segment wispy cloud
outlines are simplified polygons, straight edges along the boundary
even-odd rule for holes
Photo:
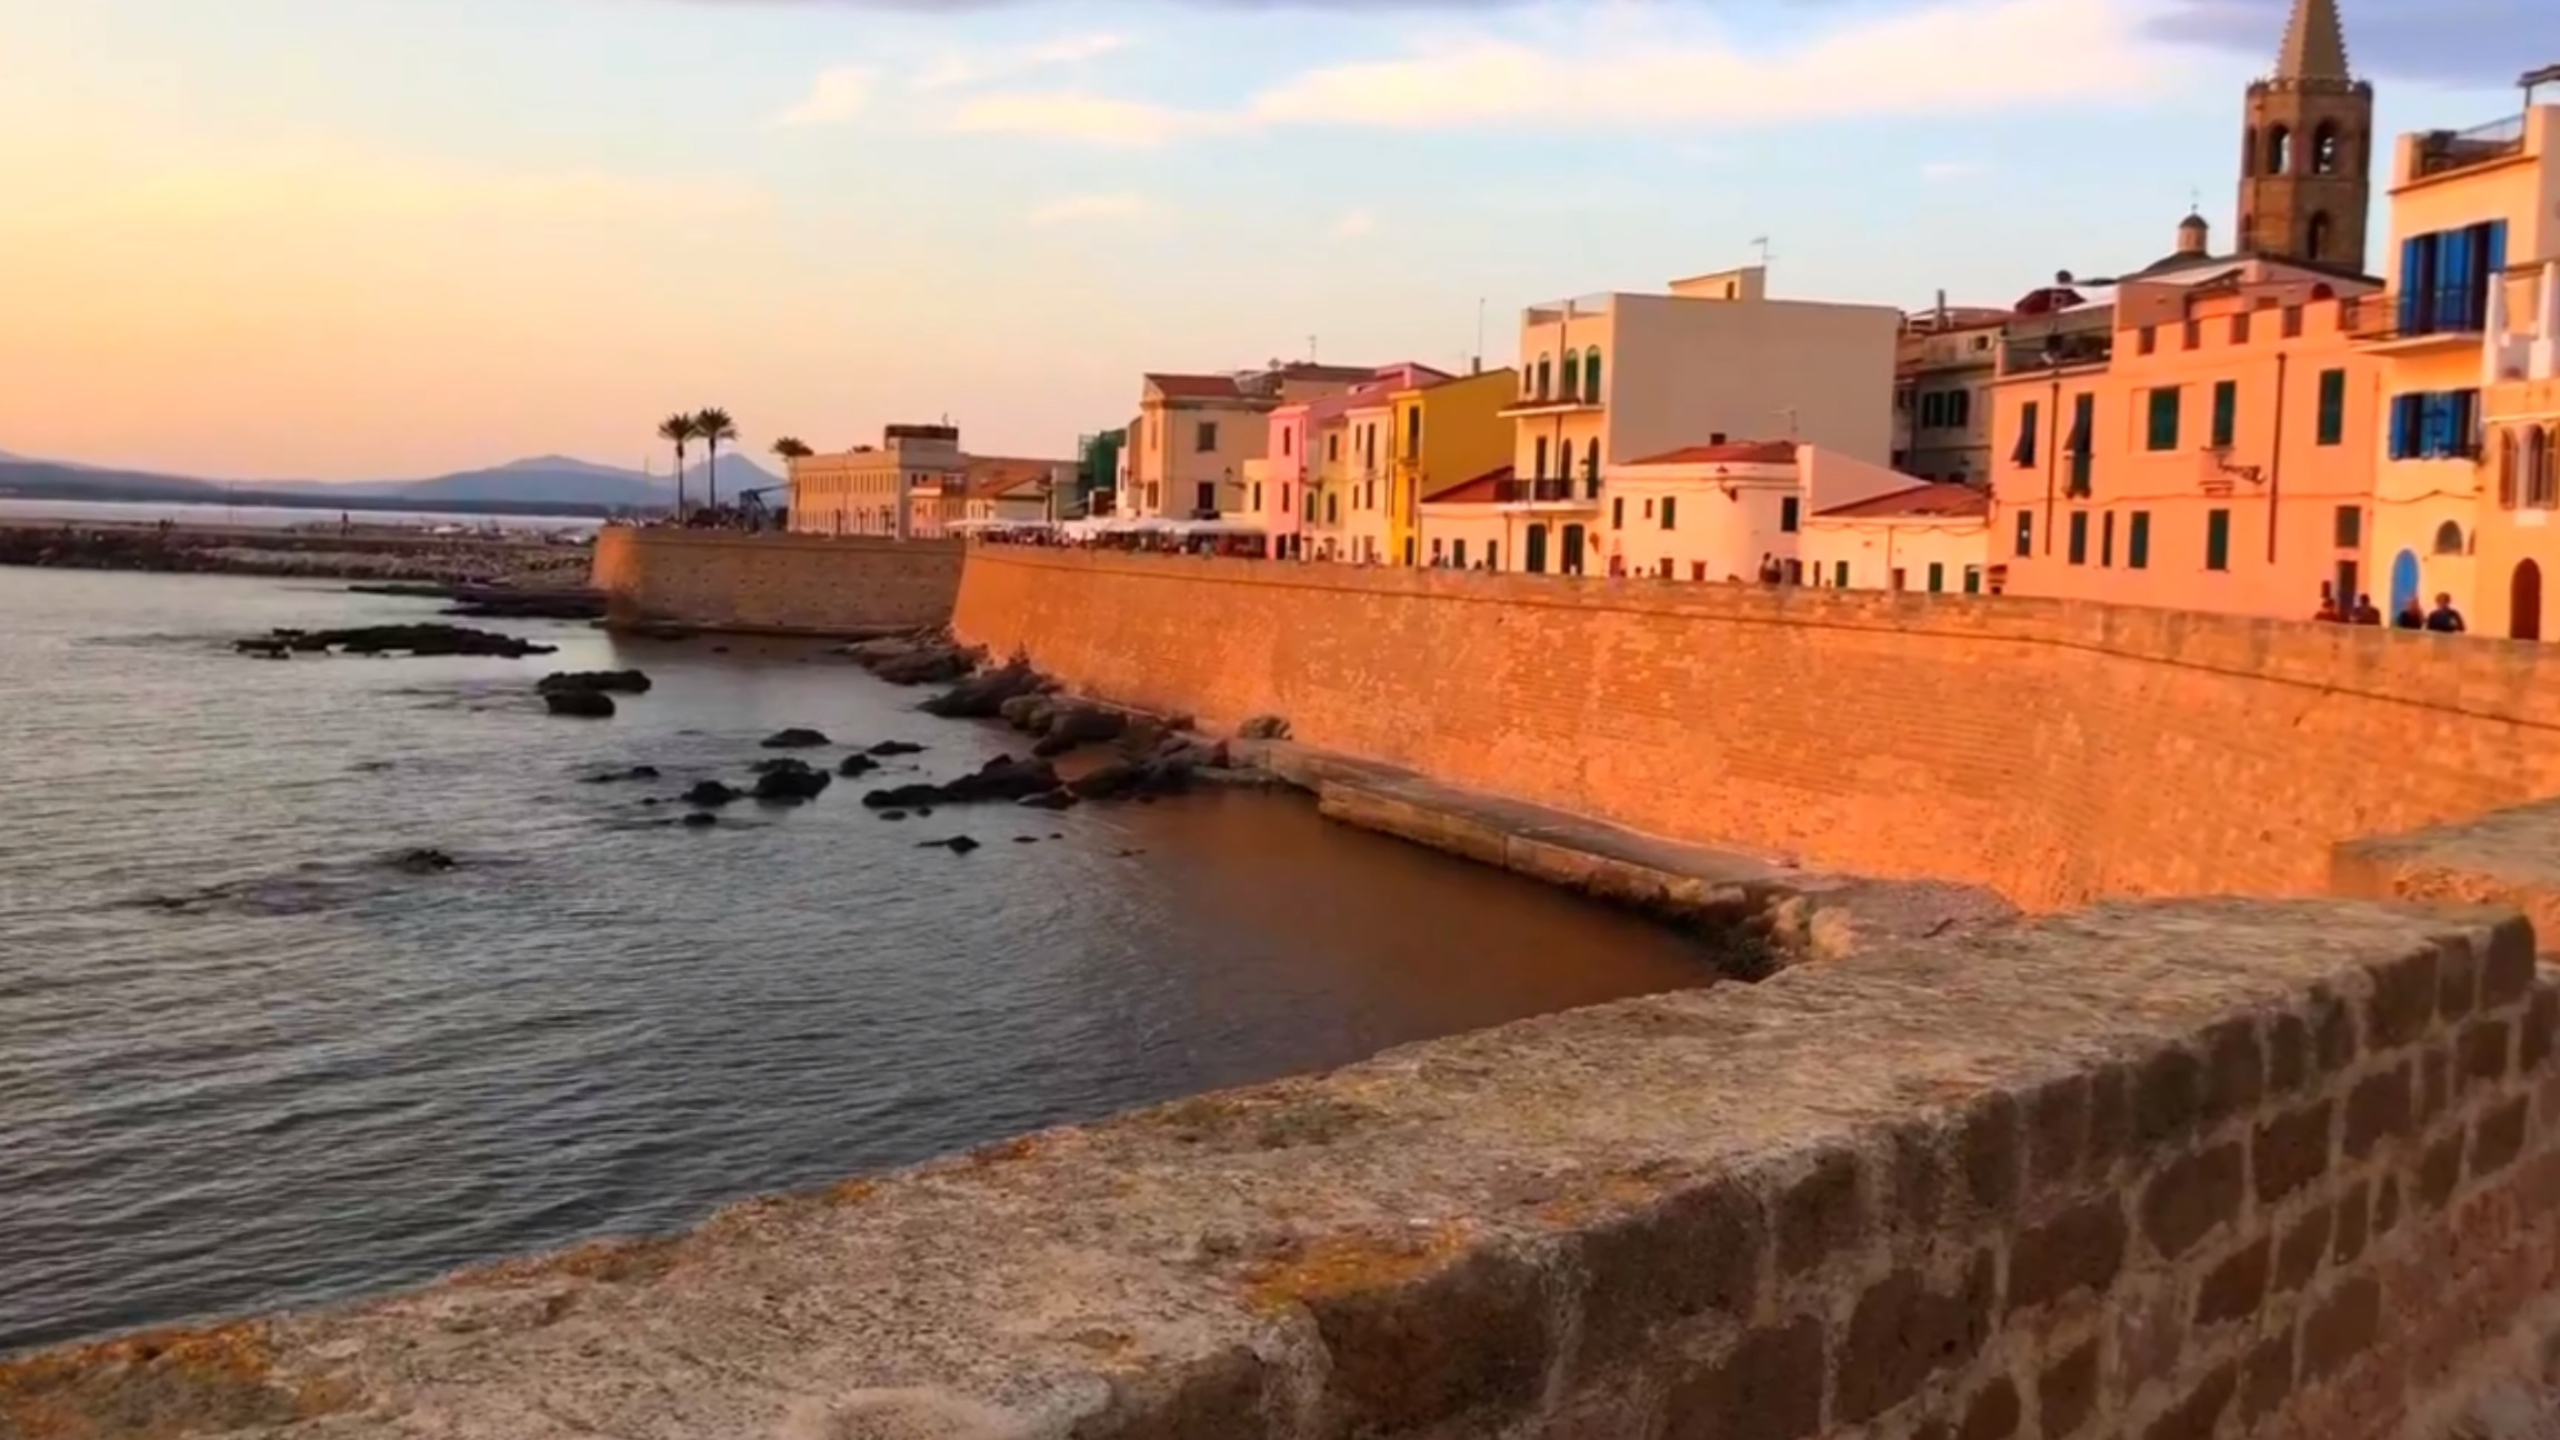
[[[1100,33],[1064,36],[1029,45],[974,54],[949,54],[920,71],[909,83],[914,90],[927,91],[983,84],[1033,71],[1089,61],[1126,49],[1130,39],[1118,34]]]
[[[1069,91],[1037,93],[997,93],[971,98],[950,114],[948,128],[965,133],[1004,134],[1122,147],[1152,147],[1178,135],[1230,124],[1226,117],[1191,113],[1144,102]]]
[[[797,103],[771,117],[767,124],[777,129],[837,124],[853,119],[867,107],[875,87],[875,73],[867,66],[836,66],[819,73],[807,95]]]
[[[1124,192],[1071,196],[1052,201],[1035,208],[1026,215],[1027,222],[1036,226],[1046,226],[1132,219],[1155,212],[1156,206],[1147,198],[1137,194]]]
[[[1360,209],[1347,212],[1336,219],[1330,227],[1330,234],[1336,239],[1353,239],[1371,234],[1375,227],[1375,217],[1371,211]]]
[[[1934,183],[1946,183],[1981,175],[1987,168],[1982,162],[1954,160],[1927,162],[1920,167],[1920,174],[1924,180]]]

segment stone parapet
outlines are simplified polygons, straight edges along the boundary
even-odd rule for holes
[[[2537,971],[2528,927],[2492,914],[2346,902],[2136,904],[1880,951],[1767,981],[1612,1004],[1404,1049],[1328,1075],[1193,1099],[819,1194],[746,1203],[681,1239],[603,1244],[335,1312],[53,1352],[0,1366],[0,1435],[15,1437],[790,1437],[794,1440],[1290,1440],[1502,1436],[1533,1440],[1786,1440],[1791,1437],[2391,1436],[2439,1428],[2484,1388],[2529,1371],[2560,1254],[2560,1088],[2551,1079],[2560,982]]]
[[[610,621],[621,626],[668,625],[779,635],[854,636],[886,627],[931,626],[948,622],[959,583],[962,553],[957,542],[822,537],[791,534],[610,526],[598,531],[590,584],[607,597]]]

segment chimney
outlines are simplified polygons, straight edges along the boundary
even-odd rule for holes
[[[1483,365],[1481,355],[1470,357],[1470,375],[1477,375],[1483,373]]]

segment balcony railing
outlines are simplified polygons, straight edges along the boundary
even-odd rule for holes
[[[1554,477],[1504,480],[1496,483],[1496,499],[1498,503],[1517,504],[1592,502],[1598,499],[1599,481],[1595,478],[1581,479]]]
[[[2113,333],[2109,329],[2042,335],[2014,336],[2004,340],[2001,359],[2001,373],[2010,374],[2107,363],[2112,355]]]
[[[2521,154],[2524,148],[2525,116],[2520,114],[2462,131],[2432,131],[2420,137],[2414,178],[2430,177],[2486,164]]]

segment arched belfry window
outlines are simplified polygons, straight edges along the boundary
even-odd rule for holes
[[[2316,128],[2312,143],[2311,172],[2318,175],[2331,175],[2339,173],[2342,156],[2342,134],[2335,122],[2323,120]]]
[[[2267,135],[2266,152],[2266,170],[2269,175],[2284,175],[2290,171],[2292,160],[2292,135],[2289,127],[2280,124],[2270,128]]]

